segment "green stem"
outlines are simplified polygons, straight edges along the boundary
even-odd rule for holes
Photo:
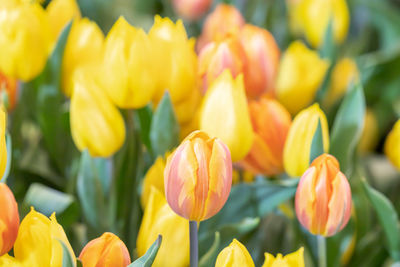
[[[327,261],[326,244],[326,240],[324,236],[317,235],[318,253],[318,259],[319,267],[327,267]]]
[[[197,222],[195,221],[189,221],[190,241],[190,267],[197,267],[198,265],[198,235]]]

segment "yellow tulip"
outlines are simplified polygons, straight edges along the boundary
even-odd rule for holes
[[[179,124],[183,124],[190,123],[190,121],[195,120],[197,111],[198,110],[201,103],[202,97],[200,90],[197,88],[193,88],[192,91],[186,98],[179,102],[175,103],[173,103],[173,109],[179,123]]]
[[[152,267],[162,267],[166,266],[185,267],[189,265],[189,225],[187,220],[177,215],[169,206],[163,194],[153,187],[151,191],[149,199],[144,211],[144,216],[139,231],[137,242],[137,251],[139,256],[144,255],[147,250],[157,238],[160,233],[162,236],[162,242]]]
[[[81,150],[87,149],[92,156],[97,156],[106,157],[110,156],[118,150],[123,144],[125,137],[125,127],[123,118],[119,111],[114,105],[105,92],[104,86],[99,80],[97,76],[98,68],[94,67],[88,67],[77,70],[73,79],[73,93],[71,98],[70,113],[70,122],[72,137],[78,149]]]
[[[384,151],[387,157],[395,167],[399,170],[400,170],[400,118],[395,124],[393,128],[388,135],[385,142],[384,147]]]
[[[365,154],[369,152],[372,152],[378,144],[379,140],[379,125],[376,116],[372,110],[367,108],[365,115],[364,127],[363,128],[362,135],[361,135],[358,147],[359,152],[363,154]]]
[[[164,195],[164,171],[166,163],[164,157],[159,156],[154,163],[149,169],[146,174],[143,180],[143,185],[142,189],[141,202],[142,207],[145,208],[148,202],[150,195],[152,186],[153,187],[154,187],[158,190]]]
[[[158,74],[154,70],[154,65],[159,64],[152,60],[153,56],[151,44],[149,38],[143,30],[134,28],[122,17],[120,17],[109,32],[106,38],[104,60],[105,72],[102,76],[109,95],[117,106],[123,108],[139,108],[147,105],[153,96],[156,84],[155,78]]]
[[[3,176],[5,172],[7,163],[7,149],[5,137],[6,127],[6,119],[7,119],[5,111],[4,112],[3,108],[0,108],[0,181]]]
[[[76,0],[52,0],[47,7],[46,10],[48,14],[52,37],[55,42],[59,35],[68,22],[76,18],[80,18],[80,12],[79,7]]]
[[[305,266],[304,261],[304,248],[302,247],[296,251],[289,254],[285,256],[282,256],[282,254],[278,253],[276,257],[268,253],[265,253],[265,261],[262,267],[303,267]]]
[[[0,58],[0,71],[7,76],[12,78],[16,78],[24,81],[28,81],[34,78],[41,73],[44,67],[50,51],[50,32],[47,15],[41,6],[35,3],[29,4],[18,4],[12,1],[8,4],[0,5]]]
[[[328,61],[320,58],[317,52],[309,49],[300,41],[294,41],[285,52],[282,58],[277,83],[277,95],[278,99],[289,111],[293,115],[295,114],[312,103],[318,89],[322,83],[329,65]]]
[[[306,171],[310,164],[310,152],[313,138],[318,125],[318,121],[320,121],[322,131],[324,152],[328,152],[329,148],[329,138],[328,125],[326,117],[322,110],[320,108],[318,104],[313,104],[313,105],[303,110],[295,117],[289,130],[284,148],[283,156],[284,160],[284,167],[287,173],[291,176],[301,176]]]
[[[104,36],[101,30],[96,23],[91,21],[84,17],[83,19],[74,21],[70,31],[64,52],[62,66],[62,89],[65,94],[70,97],[72,93],[73,82],[73,78],[75,70],[84,65],[91,64],[94,62],[98,62],[101,58],[103,51]]]
[[[234,238],[230,245],[222,250],[219,254],[216,261],[215,267],[253,267],[255,266],[253,261],[248,251],[245,246],[235,239]]]
[[[205,96],[202,107],[200,118],[200,128],[212,136],[220,138],[230,149],[233,161],[238,161],[244,158],[251,148],[253,141],[253,132],[244,89],[243,75],[240,75],[234,80],[229,70],[225,70],[210,86]]]

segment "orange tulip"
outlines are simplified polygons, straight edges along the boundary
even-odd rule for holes
[[[240,39],[245,51],[248,62],[244,71],[244,75],[246,92],[248,97],[254,98],[258,97],[264,93],[268,93],[274,96],[275,82],[277,78],[280,54],[280,50],[272,34],[266,30],[250,24],[246,24],[240,32]]]
[[[6,76],[0,72],[0,94],[2,94],[1,99],[2,103],[8,110],[12,110],[15,106],[16,102],[16,98],[18,90],[18,85],[17,80]],[[5,98],[3,94],[5,94]]]
[[[211,138],[204,132],[200,131],[196,131],[191,133],[173,153],[168,157],[164,173],[165,194],[168,203],[174,212],[187,219],[193,221],[200,221],[205,220],[215,215],[224,205],[229,195],[232,182],[232,164],[230,152],[226,145],[216,138]]]
[[[84,247],[79,257],[84,267],[125,267],[131,263],[129,252],[127,248],[123,242],[115,235],[106,231],[102,236],[91,241]]]
[[[1,209],[0,216],[0,256],[1,256],[9,252],[13,246],[18,234],[19,222],[18,206],[13,194],[6,184],[0,182],[0,205]]]
[[[178,15],[186,19],[191,21],[196,20],[200,18],[207,12],[210,7],[212,3],[212,0],[173,0],[173,6]]]
[[[245,24],[245,21],[239,10],[237,10],[234,6],[225,4],[219,4],[212,13],[208,15],[204,23],[202,33],[198,40],[197,47],[197,51],[201,51],[204,46],[213,41],[220,40],[230,34],[235,35],[239,32],[240,28]]]
[[[296,214],[301,224],[313,234],[327,236],[331,236],[340,231],[345,227],[349,220],[351,213],[351,189],[346,177],[339,169],[339,164],[336,158],[328,154],[323,154],[315,159],[308,170],[304,173],[300,180],[295,197],[295,204]]]
[[[254,142],[250,151],[242,162],[241,165],[246,169],[255,174],[277,175],[283,171],[283,150],[286,139],[291,123],[291,118],[290,114],[279,102],[274,99],[264,97],[257,101],[250,101],[249,108],[254,134]]]

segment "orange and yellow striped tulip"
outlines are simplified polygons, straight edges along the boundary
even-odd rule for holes
[[[212,3],[212,0],[173,0],[172,2],[174,8],[178,15],[188,20],[194,21],[200,18],[207,12],[210,7]]]
[[[393,128],[388,135],[385,142],[384,147],[384,151],[387,157],[395,167],[399,170],[400,170],[400,118],[395,124]]]
[[[0,182],[0,205],[1,209],[0,216],[0,257],[10,251],[13,246],[17,236],[19,225],[19,220],[18,205],[16,201],[12,192],[6,184]]]

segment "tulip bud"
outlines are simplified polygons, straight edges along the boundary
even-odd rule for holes
[[[219,254],[216,261],[215,267],[253,267],[255,266],[253,261],[248,251],[245,246],[235,239],[234,238],[230,245],[222,250]]]
[[[6,184],[0,182],[0,205],[1,209],[0,216],[0,251],[0,256],[4,255],[11,250],[17,237],[18,230],[19,226],[19,222],[18,205],[11,190],[10,190]]]
[[[302,247],[296,251],[284,256],[281,255],[283,254],[278,253],[276,257],[269,253],[264,253],[265,257],[265,259],[264,263],[261,267],[276,267],[280,266],[295,267],[303,267],[305,266],[304,261],[304,248]]]
[[[400,170],[400,118],[395,124],[393,128],[388,135],[385,142],[384,147],[384,151],[387,157],[396,168]]]
[[[16,104],[17,99],[18,87],[19,87],[16,79],[10,78],[4,75],[0,72],[0,87],[1,101],[4,107],[8,110],[13,110]]]
[[[200,129],[213,136],[220,138],[229,148],[231,152],[233,161],[238,161],[244,158],[251,148],[253,141],[253,133],[244,89],[243,78],[241,74],[234,80],[229,70],[225,70],[211,85],[208,90],[203,101],[200,119]]]
[[[46,10],[48,14],[51,29],[52,37],[55,42],[65,26],[67,25],[69,21],[80,18],[80,12],[79,7],[76,0],[52,0],[47,7]]]
[[[173,0],[172,2],[175,10],[178,14],[180,16],[184,18],[192,21],[197,20],[203,16],[208,10],[212,4],[212,0]]]
[[[204,23],[202,33],[198,40],[197,47],[197,51],[201,51],[204,46],[211,42],[220,40],[229,35],[235,36],[239,33],[240,29],[245,23],[245,21],[239,10],[237,10],[235,6],[224,4],[219,4],[212,13],[208,15]]]
[[[201,51],[199,55],[199,75],[203,82],[203,93],[205,93],[208,87],[225,69],[229,69],[233,77],[235,77],[239,74],[243,72],[245,66],[246,60],[245,53],[241,44],[238,39],[232,37],[228,37],[219,42],[211,42],[204,47]]]
[[[378,144],[379,140],[379,125],[376,116],[372,110],[368,108],[367,109],[365,114],[364,125],[363,130],[360,139],[358,147],[359,152],[363,154],[374,151],[374,150]]]
[[[255,174],[277,175],[283,171],[283,150],[286,139],[291,123],[291,117],[288,111],[277,101],[270,98],[264,97],[257,101],[249,101],[249,108],[254,134],[254,142],[250,151],[241,163],[244,168]]]
[[[309,49],[300,41],[294,41],[285,52],[281,60],[277,84],[277,95],[278,99],[289,111],[293,115],[309,105],[314,99],[318,89],[322,83],[329,65],[329,63],[325,60],[320,58],[317,52]]]
[[[106,267],[110,266],[117,267],[124,267],[128,266],[131,262],[129,252],[126,246],[117,236],[109,232],[105,232],[102,236],[92,240],[83,248],[79,257],[84,267]]]
[[[166,163],[165,159],[163,157],[159,156],[154,163],[149,169],[146,174],[143,180],[143,185],[141,199],[141,204],[143,208],[145,208],[148,202],[150,195],[152,186],[161,192],[164,192],[164,171]]]
[[[87,148],[91,156],[96,156],[107,157],[115,153],[122,145],[125,139],[125,125],[121,114],[108,97],[103,86],[97,77],[98,69],[96,67],[79,69],[75,74],[73,80],[73,93],[71,98],[70,111],[70,122],[72,137],[77,147],[81,151]]]
[[[240,39],[245,51],[248,62],[244,70],[244,79],[247,96],[251,98],[256,98],[260,96],[264,93],[267,93],[273,96],[275,95],[275,84],[278,72],[280,53],[279,47],[271,33],[266,30],[247,23],[240,32]]]
[[[283,156],[284,160],[284,166],[287,173],[291,176],[301,176],[308,168],[310,160],[310,154],[313,137],[318,126],[318,121],[320,121],[322,131],[324,152],[329,151],[329,138],[328,125],[326,117],[322,110],[320,108],[318,104],[314,104],[306,109],[302,110],[294,119],[288,133],[284,148],[284,152]]]
[[[298,185],[295,198],[295,208],[297,217],[301,224],[314,235],[331,236],[342,230],[348,222],[351,214],[351,209],[352,203],[350,186],[344,174],[340,171],[337,159],[331,155],[327,154],[323,154],[315,159],[312,163],[310,167],[302,176]]]
[[[98,62],[103,52],[104,35],[96,23],[85,18],[79,20],[75,20],[72,25],[67,41],[64,52],[62,64],[62,88],[64,93],[69,97],[70,97],[72,93],[74,72],[80,67],[94,62]]]
[[[47,15],[43,9],[39,4],[31,3],[33,4],[23,4],[7,5],[1,9],[0,28],[1,35],[0,42],[0,71],[5,75],[12,78],[16,78],[25,81],[29,81],[41,73],[44,67],[50,51],[50,32]]]
[[[7,154],[7,148],[5,136],[6,128],[6,114],[2,108],[0,108],[0,181],[3,177],[6,169],[8,155]]]
[[[173,153],[168,157],[165,169],[164,176],[165,193],[167,201],[174,212],[183,217],[191,221],[200,221],[205,220],[215,215],[224,205],[229,195],[232,182],[232,165],[230,153],[226,145],[216,138],[210,138],[205,132],[199,131],[195,131],[189,135]]]
[[[143,217],[139,231],[137,241],[137,251],[139,256],[143,256],[160,234],[162,236],[162,242],[152,266],[153,267],[176,266],[189,266],[189,225],[187,221],[176,214],[171,209],[162,193],[157,190],[156,188],[152,187],[148,202],[145,208]]]

